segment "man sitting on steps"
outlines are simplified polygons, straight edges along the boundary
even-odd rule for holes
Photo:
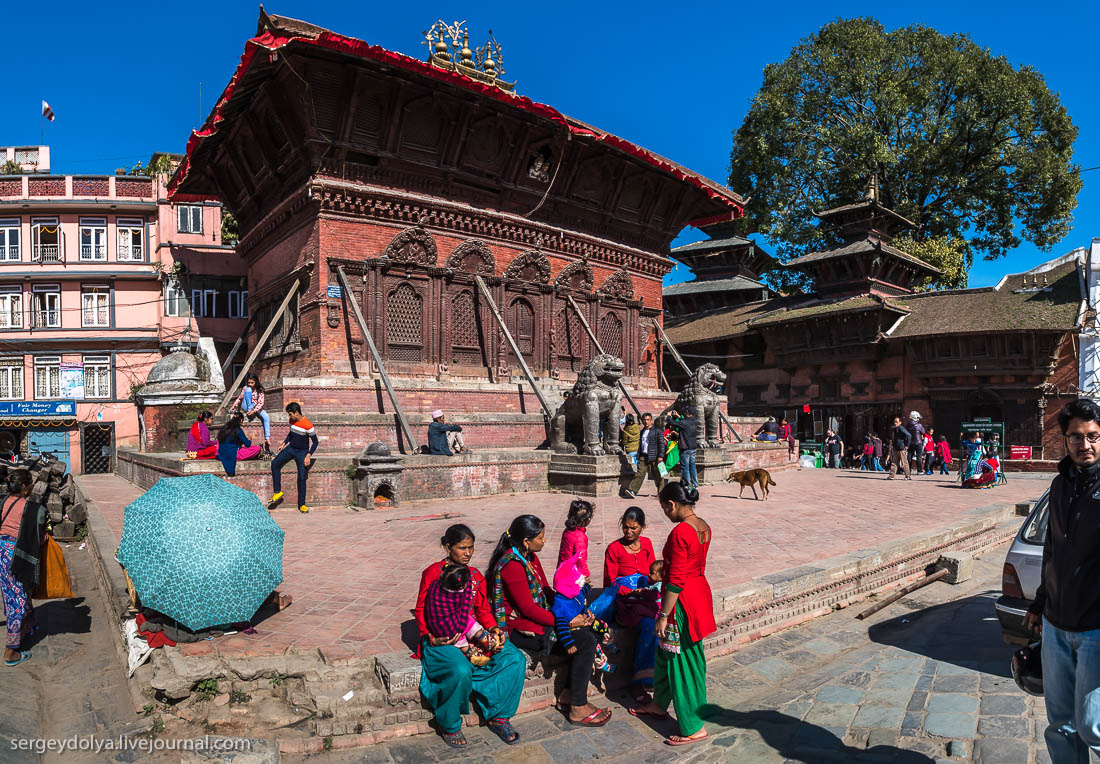
[[[444,412],[440,409],[432,411],[432,421],[428,429],[428,446],[430,454],[450,456],[456,453],[468,453],[469,451],[464,444],[461,425],[446,424]]]

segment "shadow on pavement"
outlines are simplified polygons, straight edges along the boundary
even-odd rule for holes
[[[911,609],[885,621],[871,625],[868,630],[868,636],[873,642],[893,646],[941,662],[1001,677],[1010,677],[1010,659],[1015,647],[1004,643],[994,607],[999,591],[988,590],[962,599],[928,607]],[[889,607],[894,608],[903,607],[907,604],[904,600]]]
[[[23,641],[22,649],[28,649],[50,635],[69,634],[88,634],[91,630],[91,615],[89,606],[85,604],[85,597],[76,597],[67,599],[49,600],[34,607],[34,615],[39,628],[37,632],[27,635]]]

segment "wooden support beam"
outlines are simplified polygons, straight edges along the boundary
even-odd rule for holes
[[[229,401],[237,392],[254,362],[270,337],[287,307],[300,288],[300,282],[296,279],[291,286],[279,307],[276,311],[271,322],[261,335],[248,357],[241,371],[227,391],[225,396],[214,413],[217,417],[223,412]]]
[[[604,354],[604,351],[596,336],[593,332],[585,317],[571,295],[566,294],[566,299],[580,320],[583,328],[587,335],[599,354]],[[627,390],[622,380],[620,378],[618,385],[623,394],[629,402],[640,422],[641,414],[640,409]]]
[[[658,333],[660,339],[663,343],[671,352],[674,358],[682,368],[690,379],[692,372],[674,345],[665,333],[659,321],[654,319],[652,323]],[[743,440],[726,415],[719,406],[718,414],[720,419],[730,430],[740,443],[744,441]]]
[[[538,387],[530,370],[495,303],[484,281],[480,275],[475,275],[475,279],[480,292],[486,301],[492,314],[503,333],[513,353],[517,359],[540,404],[547,418],[553,418],[554,412]]]
[[[227,356],[222,365],[222,374],[224,375],[240,347],[244,342],[250,329],[255,321],[256,313],[251,313],[244,329]]]
[[[343,296],[347,303],[351,305],[354,316],[363,334],[370,353],[378,369],[382,381],[403,431],[410,453],[415,453],[417,449],[417,444],[407,419],[401,407],[379,352],[352,291],[342,266],[337,266],[337,274],[343,290]]]

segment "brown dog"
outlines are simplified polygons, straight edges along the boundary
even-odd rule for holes
[[[741,487],[739,498],[742,496],[744,487],[749,486],[753,491],[754,499],[761,500],[756,491],[756,485],[759,485],[763,494],[763,500],[768,499],[769,489],[769,485],[773,486],[777,485],[772,479],[769,472],[765,469],[761,468],[756,469],[733,472],[727,477],[726,482],[733,483],[738,483]]]

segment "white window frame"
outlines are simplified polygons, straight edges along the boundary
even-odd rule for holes
[[[111,395],[111,356],[83,356],[85,399],[109,399]]]
[[[228,318],[248,318],[248,290],[234,290],[228,292]]]
[[[116,237],[117,243],[116,258],[118,262],[145,262],[145,221],[134,219],[118,219],[116,223],[117,231]],[[129,240],[124,242],[124,237]]]
[[[110,326],[110,286],[100,284],[86,285],[81,285],[81,327],[105,328]],[[89,321],[89,314],[93,320]],[[92,313],[88,314],[90,308]]]
[[[34,316],[32,323],[33,328],[60,328],[62,324],[61,297],[61,291],[60,284],[35,284],[32,288],[32,309]],[[44,315],[54,320],[43,322],[40,317]],[[45,307],[39,306],[40,300]],[[52,301],[53,307],[49,306]]]
[[[216,302],[218,294],[218,290],[208,289],[192,289],[191,311],[194,318],[216,318]]]
[[[178,280],[172,277],[165,281],[164,296],[164,315],[171,317],[186,317],[190,316],[190,311],[185,290]]]
[[[21,231],[21,221],[18,217],[13,219],[0,219],[0,262],[17,262],[21,260],[21,249],[20,245]]]
[[[24,400],[24,361],[22,357],[0,358],[0,400]]]
[[[183,234],[203,234],[203,205],[189,204],[181,204],[177,206],[177,232]]]
[[[23,296],[22,287],[18,285],[0,285],[0,330],[11,329],[22,329],[24,324],[23,317]]]
[[[80,251],[79,258],[81,262],[107,262],[107,223],[106,218],[80,218],[79,223]],[[87,235],[88,243],[84,243]]]
[[[33,251],[32,260],[36,262],[64,262],[64,232],[57,218],[32,218],[31,225]],[[56,256],[46,252],[43,248],[55,245],[42,245],[41,240],[43,228],[56,228],[57,250]]]
[[[37,356],[34,360],[34,384],[35,400],[56,400],[61,398],[60,381],[60,370],[61,356]],[[45,381],[45,392],[39,392],[44,389],[40,384]]]

